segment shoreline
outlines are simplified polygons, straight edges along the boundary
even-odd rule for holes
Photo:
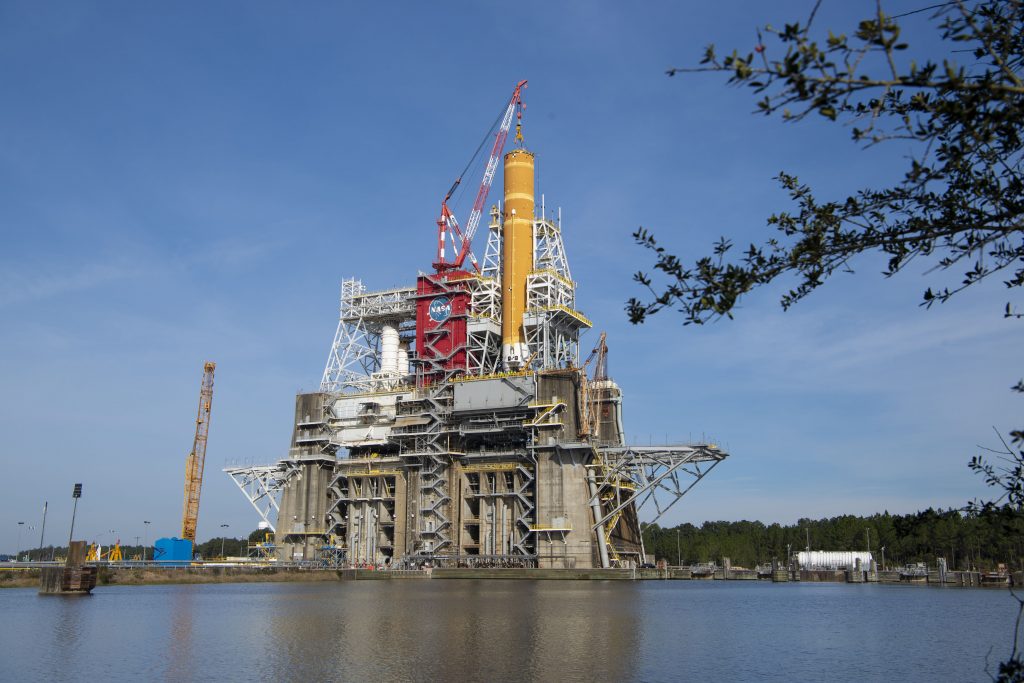
[[[338,581],[339,577],[335,570],[264,567],[241,568],[229,567],[216,567],[120,568],[101,566],[98,577],[97,586],[187,584]],[[13,588],[40,587],[41,570],[37,568],[6,569],[0,573],[0,589]]]
[[[788,578],[774,581],[758,577],[747,569],[743,574],[696,577],[687,570],[629,569],[590,569],[572,570],[560,569],[436,568],[432,570],[405,570],[383,571],[359,569],[277,567],[118,567],[100,566],[97,586],[138,585],[345,581],[360,580],[480,580],[507,580],[514,579],[537,580],[654,580],[721,581],[750,580],[775,583],[859,583],[886,585],[1006,589],[1007,585],[985,585],[948,582],[941,584],[923,577],[921,581],[903,581],[887,577],[880,580],[850,580],[835,573],[801,572],[802,580]],[[39,588],[41,571],[37,568],[5,568],[0,573],[0,588]],[[1024,575],[1019,571],[1013,575],[1013,585],[1024,585]]]

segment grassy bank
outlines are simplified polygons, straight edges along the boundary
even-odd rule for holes
[[[33,586],[38,587],[40,582],[40,570],[36,569],[18,569],[17,568],[0,568],[0,588],[26,587]]]
[[[277,582],[337,581],[337,572],[326,570],[304,570],[288,568],[258,567],[199,567],[177,568],[121,568],[101,567],[96,585],[142,585]],[[5,569],[0,572],[0,588],[29,587],[39,587],[40,569]]]

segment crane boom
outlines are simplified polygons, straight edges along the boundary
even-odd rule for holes
[[[206,449],[210,421],[215,363],[208,361],[204,364],[204,372],[202,380],[194,441],[192,449],[186,460],[184,503],[181,538],[195,542]]]
[[[461,182],[461,176],[455,181],[442,202],[441,216],[438,221],[438,249],[437,260],[434,265],[437,271],[461,269],[468,255],[475,269],[479,269],[477,262],[470,250],[472,241],[481,220],[485,203],[494,179],[499,160],[504,149],[514,114],[521,118],[522,96],[522,89],[526,87],[528,81],[524,80],[517,83],[501,120],[470,215],[467,221],[465,231],[460,230],[457,220],[447,206],[447,202]],[[445,239],[449,236],[454,240],[457,235],[461,243],[452,262],[447,261],[445,254]]]
[[[607,380],[607,354],[608,350],[606,341],[607,337],[607,332],[601,332],[598,341],[581,368],[585,371],[590,364],[596,357],[597,362],[595,369],[593,380],[598,381]]]
[[[608,379],[607,372],[607,332],[602,332],[597,343],[584,363],[581,368],[582,389],[581,412],[585,410],[586,416],[581,422],[581,435],[590,435],[596,438],[599,434],[600,420],[597,410],[597,397],[593,392],[592,383],[602,382]],[[596,362],[593,379],[587,379],[587,368],[596,358]]]

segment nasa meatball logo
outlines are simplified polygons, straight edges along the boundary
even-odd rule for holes
[[[429,316],[434,322],[441,323],[448,319],[451,313],[452,306],[449,298],[441,296],[432,300],[429,306]]]

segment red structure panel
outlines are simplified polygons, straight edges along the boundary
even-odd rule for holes
[[[462,270],[436,275],[420,275],[417,280],[416,337],[417,363],[424,380],[428,383],[439,381],[452,371],[465,370],[467,366],[466,340],[470,296],[464,279],[470,276]]]

